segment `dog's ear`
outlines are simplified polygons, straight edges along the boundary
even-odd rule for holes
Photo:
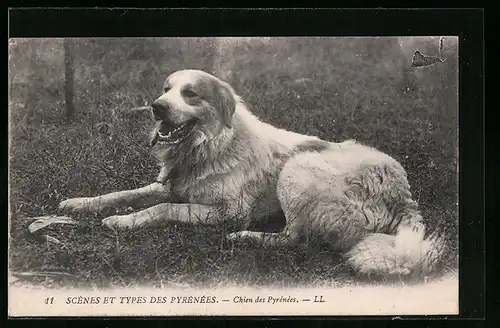
[[[231,86],[227,82],[220,81],[217,86],[216,98],[217,105],[221,112],[222,118],[225,125],[230,128],[232,127],[232,118],[235,111],[236,103],[235,94]]]

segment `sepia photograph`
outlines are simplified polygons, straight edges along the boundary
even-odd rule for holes
[[[385,315],[458,314],[459,255],[458,176],[459,37],[433,36],[335,37],[190,37],[10,38],[8,66],[9,132],[8,195],[9,213],[8,288],[9,316],[254,315]]]

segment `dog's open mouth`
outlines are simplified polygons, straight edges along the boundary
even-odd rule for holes
[[[151,144],[154,145],[156,144],[173,145],[178,143],[188,136],[191,131],[194,127],[196,123],[196,119],[192,119],[180,124],[176,124],[162,121],[157,129],[156,134]]]

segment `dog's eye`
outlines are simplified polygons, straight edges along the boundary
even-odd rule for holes
[[[184,96],[190,98],[197,97],[198,95],[194,92],[191,90],[184,90],[183,93]]]
[[[165,87],[163,91],[165,92],[163,93],[167,93],[170,89],[169,87]]]

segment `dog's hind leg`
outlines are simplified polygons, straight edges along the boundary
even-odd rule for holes
[[[311,153],[298,154],[290,159],[281,171],[277,186],[277,193],[281,206],[286,218],[286,225],[285,229],[289,235],[295,236],[298,241],[306,246],[326,243],[330,245],[333,250],[342,252],[347,250],[362,238],[369,232],[363,210],[363,203],[346,194],[345,176],[348,171],[353,169],[337,162],[327,155],[320,153]]]
[[[252,219],[249,224],[245,225],[247,230],[239,231],[228,234],[226,238],[233,241],[244,240],[251,240],[252,242],[266,246],[277,245],[287,245],[293,243],[296,239],[294,235],[288,233],[284,228],[286,221],[284,214],[280,207],[278,199],[274,199],[276,200],[271,202],[273,209],[266,208],[265,212],[256,211],[251,213]],[[277,210],[274,207],[280,208]],[[258,215],[265,213],[264,215]]]
[[[276,190],[280,206],[284,214],[286,223],[282,231],[275,233],[267,233],[251,231],[240,231],[227,236],[231,239],[247,239],[267,245],[286,244],[292,244],[311,245],[315,243],[321,244],[325,242],[336,244],[336,248],[347,249],[362,238],[366,232],[361,211],[362,203],[354,202],[344,194],[344,174],[327,162],[322,154],[314,153],[304,153],[294,157],[288,161],[280,173]]]

